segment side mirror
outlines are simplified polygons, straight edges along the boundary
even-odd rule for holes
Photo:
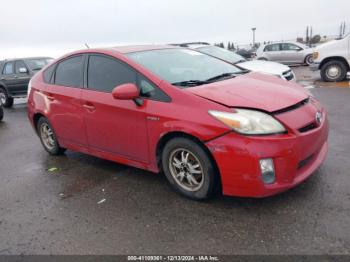
[[[19,67],[19,73],[28,73],[28,71],[25,67],[21,67],[20,69]]]
[[[139,97],[140,93],[136,85],[132,83],[126,83],[128,84],[123,84],[116,87],[112,90],[112,96],[115,98],[113,99],[126,100],[131,100],[136,99]]]

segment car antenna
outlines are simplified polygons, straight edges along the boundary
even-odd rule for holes
[[[87,43],[83,44],[88,48],[86,49],[90,49],[89,45]]]

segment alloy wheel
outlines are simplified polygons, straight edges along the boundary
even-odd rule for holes
[[[5,104],[7,99],[6,94],[2,91],[0,91],[0,105],[4,105]]]
[[[196,191],[200,189],[204,183],[204,179],[203,168],[201,163],[194,153],[187,149],[181,148],[173,150],[169,156],[169,170],[175,181],[180,187],[188,191]]]
[[[43,123],[40,128],[40,135],[43,143],[48,150],[52,150],[55,148],[56,144],[55,137],[53,132],[51,128],[47,123]]]

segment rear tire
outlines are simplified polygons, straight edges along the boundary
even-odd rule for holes
[[[168,141],[163,150],[162,155],[162,166],[166,177],[172,187],[181,194],[191,199],[198,200],[202,200],[210,198],[217,192],[219,181],[219,176],[213,163],[207,152],[202,147],[202,146],[190,139],[181,137]]]
[[[2,103],[2,104],[5,108],[9,108],[13,106],[14,100],[13,98],[9,96],[7,92],[4,88],[0,88],[0,103]]]
[[[347,67],[345,63],[341,61],[335,60],[331,60],[324,64],[321,69],[321,76],[324,81],[329,82],[337,82],[344,81],[346,78],[347,71]]]
[[[41,117],[38,122],[37,125],[37,131],[41,142],[44,148],[49,154],[54,155],[59,155],[63,154],[66,150],[65,148],[60,147],[59,142],[58,144],[57,138],[53,129],[51,125],[48,120],[44,117]]]
[[[258,59],[258,60],[263,61],[267,61],[269,60],[263,57],[259,58]]]

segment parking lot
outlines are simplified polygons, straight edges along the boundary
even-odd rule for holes
[[[11,109],[6,109],[4,122],[0,124],[0,254],[188,254],[349,254],[350,238],[350,181],[349,177],[350,123],[348,115],[350,111],[350,95],[349,82],[334,84],[325,84],[320,81],[317,73],[311,73],[307,67],[294,67],[298,80],[310,89],[328,110],[330,121],[329,154],[325,163],[312,177],[300,186],[280,195],[264,199],[250,199],[219,196],[207,202],[191,201],[173,192],[163,176],[78,153],[68,151],[64,156],[52,157],[45,152],[27,120],[25,101],[20,101]]]

